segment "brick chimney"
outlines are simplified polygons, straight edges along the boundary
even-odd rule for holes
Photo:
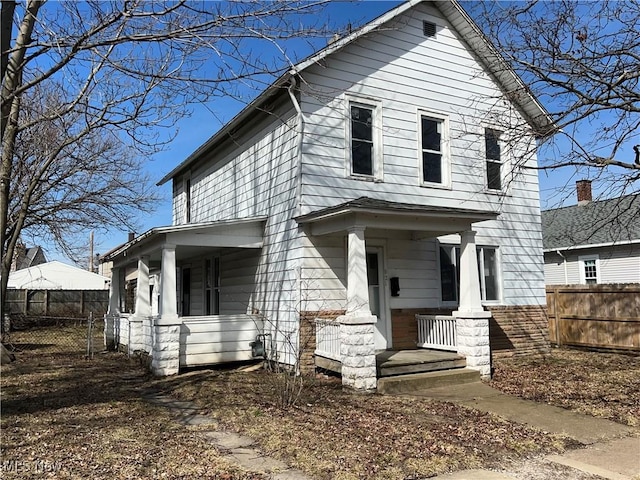
[[[130,242],[135,239],[135,232],[129,232],[128,235],[128,242]]]
[[[592,201],[592,195],[591,180],[580,180],[576,182],[577,196],[578,205],[582,205],[587,204]]]

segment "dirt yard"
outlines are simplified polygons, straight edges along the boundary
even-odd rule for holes
[[[551,355],[541,358],[528,358],[504,360],[495,362],[495,370],[491,385],[501,391],[527,399],[542,402],[632,426],[640,426],[640,355],[589,352],[580,350],[553,349]]]
[[[197,403],[205,414],[214,417],[223,428],[256,438],[263,451],[320,480],[421,479],[450,471],[469,468],[488,468],[504,471],[526,480],[548,480],[558,478],[593,480],[599,478],[567,471],[542,461],[540,456],[575,446],[570,439],[552,435],[453,404],[405,398],[345,393],[336,379],[309,379],[295,408],[279,409],[280,379],[263,370],[252,372],[203,370],[165,379],[151,379],[135,362],[118,353],[97,353],[91,361],[75,354],[41,353],[35,348],[18,356],[16,363],[2,367],[2,478],[121,479],[173,479],[264,480],[265,476],[245,471],[225,459],[195,428],[177,424],[163,408],[150,405],[140,398],[144,392],[157,391]],[[527,378],[536,382],[529,363],[504,364],[497,373],[496,386],[506,387],[502,376]],[[601,381],[613,389],[616,378],[625,385],[630,381],[625,375],[610,375],[606,368],[638,368],[630,358],[631,366],[613,361],[613,357],[599,370]],[[625,419],[636,410],[619,410],[611,418]],[[563,354],[546,362],[571,362],[571,356]],[[638,408],[637,395],[630,400],[618,401],[616,405],[634,402]],[[571,397],[586,398],[582,392]],[[597,385],[596,374],[589,380]]]

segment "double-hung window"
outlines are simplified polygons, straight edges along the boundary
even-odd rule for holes
[[[349,122],[348,137],[350,142],[349,155],[349,172],[351,176],[380,179],[382,170],[380,114],[380,106],[373,102],[349,101]]]
[[[502,190],[502,164],[500,140],[501,131],[487,128],[485,130],[485,145],[486,167],[486,185],[489,190]]]
[[[421,113],[419,117],[420,125],[420,167],[422,184],[433,185],[448,186],[449,180],[449,169],[448,154],[446,150],[447,142],[447,118],[435,115]]]
[[[447,245],[441,245],[439,250],[440,258],[440,270],[441,298],[442,302],[453,303],[457,303],[459,298],[460,272],[460,250],[459,246]],[[499,300],[498,256],[496,247],[487,247],[483,246],[477,248],[478,267],[481,298],[484,301],[494,301]]]
[[[184,219],[185,223],[191,223],[192,198],[192,194],[191,177],[186,177],[183,181],[183,189],[184,201],[183,205],[184,209]]]
[[[589,255],[587,256],[579,256],[580,278],[581,284],[596,284],[600,283],[599,274],[600,276],[599,255]]]

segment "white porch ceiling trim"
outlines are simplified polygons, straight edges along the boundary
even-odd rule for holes
[[[113,250],[103,257],[103,261],[116,261],[123,258],[144,255],[159,249],[164,245],[171,245],[176,247],[185,246],[194,246],[228,248],[261,248],[263,244],[263,233],[267,217],[262,216],[238,220],[210,222],[153,228],[132,240]]]
[[[417,232],[428,232],[433,236],[462,232],[470,229],[471,224],[482,221],[497,219],[499,213],[491,211],[478,211],[466,209],[432,206],[420,206],[375,200],[364,197],[359,199],[304,215],[296,218],[299,224],[308,226],[310,234],[316,236],[333,234],[346,231],[350,228],[358,226],[368,228],[392,230],[401,230]]]

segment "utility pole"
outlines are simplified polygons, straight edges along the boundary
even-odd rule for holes
[[[89,271],[93,273],[94,271],[94,253],[93,255],[94,247],[94,231],[90,231],[89,242],[89,256],[88,267]]]

